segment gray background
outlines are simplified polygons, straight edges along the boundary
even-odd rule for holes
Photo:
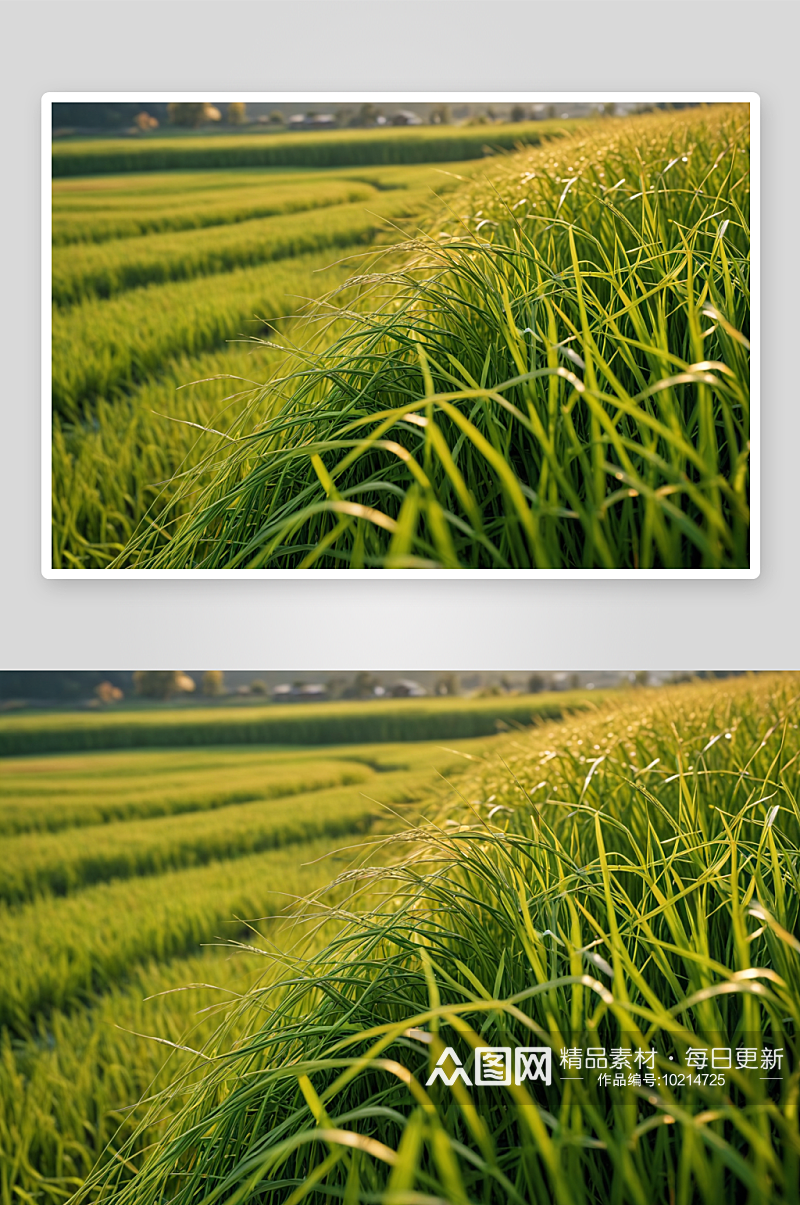
[[[239,668],[560,668],[799,668],[800,658],[797,453],[800,416],[798,389],[798,156],[797,5],[793,3],[527,2],[363,2],[68,3],[0,3],[0,42],[4,45],[0,321],[3,415],[0,430],[0,563],[2,567],[0,669],[175,667],[190,663]],[[191,581],[46,581],[40,576],[39,209],[40,97],[46,91],[135,90],[306,90],[714,90],[758,92],[762,101],[762,347],[762,573],[755,581]]]

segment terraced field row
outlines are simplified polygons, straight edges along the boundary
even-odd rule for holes
[[[0,900],[14,903],[47,891],[62,895],[95,882],[163,872],[235,858],[270,849],[326,838],[329,845],[341,837],[368,830],[381,811],[381,804],[399,805],[431,797],[431,770],[411,774],[406,770],[364,782],[358,787],[342,787],[305,793],[285,792],[283,798],[240,803],[234,795],[225,800],[229,805],[187,814],[177,809],[178,814],[74,829],[68,832],[24,835],[4,840],[4,863],[0,870]]]
[[[277,171],[273,169],[202,172],[128,174],[79,180],[56,180],[53,187],[53,241],[55,246],[117,239],[157,232],[191,230],[363,201],[375,201],[383,191],[426,189],[438,193],[452,189],[463,178],[480,171],[481,163],[471,162],[453,164],[362,168],[343,172]]]
[[[94,299],[65,310],[54,310],[52,395],[55,414],[71,422],[90,418],[98,398],[114,401],[116,394],[156,377],[175,355],[193,357],[224,345],[229,340],[244,342],[272,337],[276,322],[302,307],[306,300],[335,285],[345,273],[328,274],[330,251],[306,253],[287,263],[269,263],[210,276],[199,282],[192,280],[141,287],[108,300]],[[174,413],[173,389],[164,390],[162,412]],[[165,437],[169,440],[170,424],[164,420]],[[191,372],[184,385],[198,378]]]
[[[353,746],[323,750],[205,749],[144,750],[5,760],[0,765],[0,829],[5,835],[0,880],[0,1025],[23,1037],[55,1009],[70,1009],[121,983],[151,958],[161,963],[194,953],[203,942],[245,937],[249,920],[280,914],[294,900],[333,877],[328,855],[339,846],[371,840],[432,804],[449,788],[442,777],[466,765],[462,753],[425,744]],[[480,753],[487,741],[462,742],[463,753]]]
[[[367,206],[362,198],[355,202],[280,216],[255,219],[224,226],[209,226],[204,229],[142,235],[89,246],[78,244],[60,249],[53,267],[53,300],[62,307],[95,298],[110,298],[140,285],[209,276],[259,264],[300,257],[329,248],[348,248],[373,241],[380,233],[401,237],[393,224],[422,214],[431,197],[428,189],[412,189],[383,194],[374,193]]]

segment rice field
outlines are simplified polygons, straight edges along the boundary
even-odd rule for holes
[[[749,117],[747,105],[708,105],[664,113],[517,129],[517,142],[488,143],[478,159],[464,143],[460,159],[431,161],[422,144],[457,154],[456,131],[394,130],[375,141],[372,132],[222,137],[56,144],[53,189],[53,564],[55,568],[224,569],[742,569],[750,566]],[[305,146],[305,166],[292,159]]]
[[[77,1197],[118,1203],[256,1201],[264,1205],[327,1201],[542,1205],[710,1205],[729,1200],[774,1205],[796,1199],[800,1170],[797,1100],[800,949],[798,934],[800,683],[796,675],[774,674],[619,695],[596,712],[504,737],[468,768],[431,816],[382,839],[373,865],[353,866],[336,880],[348,903],[318,892],[297,909],[297,924],[328,923],[327,935],[283,955],[283,970],[245,991],[185,1065],[141,1109],[117,1160],[102,1159]],[[477,1058],[487,1050],[550,1053],[552,1073],[480,1082]],[[725,1051],[725,1073],[697,1072]],[[625,1070],[611,1081],[606,1056]],[[633,1051],[651,1058],[636,1070]]]
[[[448,173],[475,170],[470,163],[452,166],[432,164],[289,172],[283,169],[233,170],[136,173],[59,181],[53,189],[53,245],[99,243],[140,235],[219,227],[249,220],[300,213],[312,214],[317,209],[363,202],[378,202],[382,193],[448,188]]]
[[[320,135],[298,133],[218,135],[181,135],[139,140],[109,138],[95,141],[73,140],[57,142],[53,154],[53,175],[58,178],[119,172],[268,166],[318,168],[432,163],[480,158],[495,150],[511,149],[521,143],[536,145],[548,136],[557,135],[577,124],[573,121],[526,122],[472,127],[431,126],[408,128],[328,130]]]
[[[221,1014],[253,983],[276,973],[272,955],[244,957],[255,940],[272,942],[276,959],[302,940],[319,944],[328,928],[313,933],[287,920],[296,902],[363,857],[352,845],[370,841],[442,804],[448,789],[444,780],[498,738],[456,741],[451,749],[429,742],[288,748],[272,745],[174,747],[5,757],[0,762],[0,927],[0,1202],[62,1203],[82,1184],[97,1159],[114,1150],[133,1132],[135,1102],[182,1069],[191,1076],[192,1051],[214,1034]]]
[[[233,169],[130,173],[54,180],[52,210],[53,565],[57,568],[104,568],[123,551],[141,519],[173,499],[181,474],[207,455],[208,429],[228,431],[254,387],[273,377],[288,355],[267,345],[277,337],[289,349],[304,324],[296,319],[310,301],[344,281],[353,272],[354,258],[416,230],[425,213],[478,164],[408,164],[329,170]]]
[[[326,346],[253,395],[252,405],[182,483],[156,524],[143,527],[114,565],[144,568],[471,568],[725,569],[749,566],[749,120],[746,107],[720,106],[595,123],[580,134],[508,156],[456,194],[422,238],[412,239],[389,271],[364,274],[346,323],[332,329]]]
[[[491,697],[390,698],[378,700],[343,700],[317,703],[180,706],[121,707],[100,712],[64,711],[0,715],[0,756],[87,750],[223,745],[258,745],[283,746],[279,761],[290,755],[285,746],[340,746],[340,756],[374,767],[380,763],[382,742],[414,742],[486,736],[510,727],[523,727],[579,709],[595,707],[602,698],[602,692],[589,689]],[[14,761],[7,764],[16,790],[23,786]],[[408,763],[404,755],[396,768],[404,768]],[[369,743],[359,748],[349,743],[355,741]]]

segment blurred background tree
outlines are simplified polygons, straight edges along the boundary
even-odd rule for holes
[[[144,110],[138,114],[134,119],[134,125],[142,132],[147,132],[159,128],[159,120]]]
[[[429,119],[432,124],[450,124],[452,119],[450,108],[447,104],[436,104],[430,111]]]
[[[435,691],[436,695],[443,696],[457,696],[460,692],[460,683],[457,675],[453,673],[443,674],[436,682]]]
[[[352,119],[350,124],[354,126],[367,127],[377,124],[378,117],[381,116],[381,110],[371,103],[362,104],[358,112]]]
[[[225,693],[224,679],[224,675],[223,671],[216,671],[210,670],[203,673],[201,687],[203,695],[211,697],[216,697]]]
[[[195,688],[195,681],[182,671],[136,671],[133,676],[134,691],[141,697],[165,700],[176,694],[193,692]]]
[[[123,692],[119,687],[108,681],[104,680],[95,687],[94,694],[98,701],[105,705],[120,701],[123,697]]]
[[[372,697],[381,684],[379,679],[371,673],[362,671],[356,674],[354,681],[354,688],[357,698],[363,698]]]
[[[221,112],[209,102],[201,102],[183,103],[173,102],[168,105],[168,116],[171,124],[181,127],[196,128],[211,122],[217,122],[221,120]]]
[[[227,105],[226,114],[226,120],[228,125],[243,125],[247,123],[247,111],[245,102],[232,102]]]

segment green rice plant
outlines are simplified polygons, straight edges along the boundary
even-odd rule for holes
[[[213,947],[188,959],[166,954],[162,937],[159,961],[130,962],[107,971],[101,935],[107,932],[113,945],[125,940],[118,917],[137,905],[144,929],[152,923],[166,932],[166,949],[180,943],[172,929],[173,909],[181,927],[188,905],[213,919],[200,940],[232,932],[224,897],[217,920],[211,902],[221,889],[230,903],[231,885],[241,876],[261,908],[279,909],[286,899],[331,875],[325,864],[298,869],[344,839],[351,840],[374,813],[393,823],[393,814],[376,805],[435,798],[432,768],[464,760],[427,744],[419,746],[370,746],[340,751],[344,769],[385,771],[369,789],[370,801],[360,798],[367,785],[295,796],[287,809],[281,801],[184,816],[153,820],[84,828],[50,838],[39,834],[4,842],[3,893],[8,900],[13,863],[31,890],[74,890],[98,875],[138,873],[169,865],[187,866],[212,854],[219,861],[277,841],[294,840],[293,860],[236,863],[214,868],[212,878],[183,880],[174,874],[143,879],[147,891],[130,898],[118,882],[105,893],[86,893],[74,911],[3,910],[4,933],[11,931],[15,960],[33,975],[38,958],[53,963],[55,948],[67,964],[95,960],[93,989],[66,1001],[68,1012],[49,1008],[30,1019],[25,1030],[0,1028],[0,1202],[19,1200],[60,1203],[78,1187],[98,1158],[111,1158],[136,1125],[130,1103],[190,1068],[193,1049],[214,1036],[220,1015],[254,980],[275,974],[272,960],[231,958],[232,950]],[[239,785],[237,771],[259,771],[271,789],[270,768],[295,776],[289,788],[302,791],[331,760],[327,749],[321,762],[312,750],[200,749],[20,760],[3,766],[2,797],[57,810],[61,793],[68,807],[113,804],[115,791],[132,807],[140,796],[144,815],[158,803],[185,806],[173,792]],[[297,932],[270,926],[268,933],[290,947],[297,941]],[[164,916],[150,915],[154,900],[172,901]],[[139,1137],[147,1147],[158,1129]],[[236,921],[246,941],[253,937]]]
[[[484,737],[513,725],[523,726],[561,717],[571,711],[598,706],[605,692],[577,690],[530,695],[487,698],[452,697],[392,699],[237,707],[155,708],[88,713],[84,712],[9,714],[0,717],[0,757],[95,750],[224,745],[294,745],[317,746],[466,739]]]
[[[330,265],[330,251],[302,255],[289,263],[269,263],[208,277],[200,284],[191,280],[145,286],[110,300],[94,299],[53,313],[52,390],[54,413],[72,423],[91,416],[98,397],[114,401],[114,395],[152,377],[174,357],[184,355],[192,357],[223,345],[226,340],[247,340],[272,332],[274,322],[301,307],[305,299],[320,294],[326,283],[319,275]]]
[[[56,250],[53,257],[52,284],[54,303],[65,308],[80,301],[112,297],[143,284],[193,279],[275,261],[296,258],[328,248],[349,248],[372,240],[387,229],[387,222],[421,214],[433,196],[428,189],[395,190],[382,196],[371,191],[369,200],[251,220],[199,230],[152,234],[93,245],[77,244]]]
[[[454,198],[452,216],[436,234],[409,244],[406,266],[354,280],[345,331],[336,326],[330,345],[253,394],[254,420],[243,411],[224,443],[210,437],[208,458],[187,474],[155,524],[144,525],[114,565],[143,568],[706,568],[740,568],[749,565],[749,124],[742,107],[720,105],[595,125],[576,137],[506,159],[493,178]],[[333,317],[342,318],[342,294],[330,297]]]
[[[204,810],[76,828],[68,832],[22,834],[4,840],[4,862],[0,870],[0,900],[15,905],[45,894],[66,895],[99,882],[167,872],[225,861],[264,851],[326,839],[330,845],[344,837],[370,830],[388,816],[384,805],[432,804],[437,797],[431,769],[412,774],[408,770],[373,777],[354,786],[308,791],[294,790],[288,795]]]
[[[5,835],[49,832],[55,834],[66,829],[213,811],[256,802],[282,800],[335,787],[365,784],[377,777],[370,767],[361,762],[317,756],[305,751],[302,763],[262,751],[255,756],[239,748],[224,757],[204,758],[205,749],[194,753],[192,769],[180,769],[173,753],[163,753],[156,759],[139,752],[100,757],[4,763],[0,768],[2,795],[0,803],[0,831]],[[126,763],[146,762],[136,773],[125,777]],[[86,767],[87,760],[105,762],[104,771]]]
[[[13,1038],[7,1029],[0,1032],[0,1201],[5,1205],[16,1201],[61,1203],[78,1188],[99,1158],[111,1155],[132,1131],[130,1104],[177,1074],[191,1060],[191,1043],[204,1044],[219,1026],[220,1010],[265,972],[261,966],[230,951],[211,950],[166,964],[150,963],[134,970],[126,987],[115,987],[86,1009],[40,1018],[32,1035],[26,1039]],[[156,1138],[156,1129],[144,1141]]]
[[[0,833],[7,836],[25,833],[58,833],[66,829],[206,811],[258,801],[285,799],[340,787],[358,786],[372,793],[401,772],[409,778],[419,771],[446,773],[481,753],[495,741],[494,737],[457,741],[457,749],[444,748],[433,741],[290,749],[237,747],[123,751],[20,758],[0,761]]]
[[[667,689],[552,732],[518,737],[516,755],[482,767],[437,819],[402,836],[394,866],[351,871],[339,881],[355,895],[344,908],[314,896],[303,915],[338,918],[341,929],[323,948],[293,962],[283,981],[249,991],[195,1065],[196,1081],[178,1080],[143,1112],[143,1127],[164,1124],[157,1141],[135,1166],[119,1159],[91,1176],[77,1198],[135,1204],[347,1202],[514,1205],[714,1205],[723,1200],[773,1205],[797,1199],[800,1165],[797,1101],[800,1007],[798,764],[800,760],[800,681],[776,677]],[[473,1052],[480,1047],[550,1049],[554,1068],[552,1082],[475,1086]],[[653,1051],[654,1087],[632,1073],[616,1088],[604,1086],[597,1072],[566,1072],[566,1056],[585,1048]],[[768,1079],[736,1058],[724,1076],[682,1074],[690,1049],[708,1055],[717,1047],[740,1050],[781,1051],[784,1065]],[[430,1077],[449,1047],[468,1077],[436,1082]],[[238,1044],[219,1051],[226,1031]]]
[[[330,863],[320,862],[331,852],[331,840],[325,838],[205,866],[95,885],[66,898],[45,897],[14,908],[0,902],[0,922],[4,938],[0,956],[0,1025],[23,1038],[35,1030],[38,1016],[84,1004],[113,985],[123,983],[135,967],[152,959],[161,962],[196,951],[200,943],[253,936],[248,922],[279,915],[293,900],[330,879]]]
[[[329,171],[286,172],[267,168],[254,172],[238,171],[146,173],[54,181],[52,197],[52,234],[55,248],[73,243],[95,243],[157,232],[195,230],[258,218],[374,199],[379,192],[428,188],[440,193],[481,168],[481,162],[434,164]]]
[[[253,381],[272,375],[279,360],[278,353],[258,343],[231,342],[224,348],[193,357],[177,355],[161,364],[155,373],[130,390],[91,400],[91,418],[77,424],[53,415],[52,456],[52,563],[54,568],[104,568],[121,552],[141,520],[156,501],[161,506],[174,492],[170,482],[178,474],[205,457],[204,433],[210,428],[223,430],[247,401]]]
[[[54,962],[54,947],[67,963],[96,959],[94,988],[66,1001],[68,1011],[48,1009],[31,1018],[24,1032],[0,1027],[0,1202],[62,1202],[80,1185],[97,1159],[112,1158],[137,1124],[132,1102],[191,1069],[192,1051],[214,1037],[221,1014],[255,981],[273,977],[281,962],[277,946],[268,959],[243,958],[229,948],[212,947],[186,958],[160,952],[160,961],[133,962],[104,971],[101,934],[107,933],[113,945],[123,939],[118,917],[138,904],[143,929],[161,924],[170,947],[173,908],[180,924],[188,903],[211,912],[212,920],[200,941],[231,933],[230,912],[213,918],[213,898],[221,886],[227,897],[241,872],[262,907],[274,910],[286,897],[330,876],[326,865],[296,869],[343,840],[351,841],[373,813],[380,828],[397,822],[393,812],[377,805],[436,798],[434,772],[469,763],[454,753],[425,743],[418,745],[373,745],[334,750],[195,749],[22,759],[0,766],[3,806],[36,808],[45,824],[51,811],[53,824],[84,823],[106,806],[113,813],[152,815],[155,808],[223,806],[229,799],[213,798],[214,788],[236,792],[248,776],[260,775],[262,789],[273,791],[281,773],[288,791],[307,791],[325,768],[374,772],[374,782],[292,797],[287,808],[282,801],[148,821],[134,821],[6,840],[1,875],[7,900],[12,878],[24,890],[74,890],[97,875],[120,875],[201,860],[211,853],[221,861],[275,840],[293,839],[293,861],[237,862],[214,868],[210,878],[147,877],[144,892],[129,898],[122,883],[112,884],[107,892],[85,894],[73,910],[8,909],[3,911],[4,933],[11,931],[15,958],[33,974],[37,960]],[[272,924],[267,931],[275,943],[290,949],[298,940],[298,931]],[[153,901],[172,901],[165,914],[151,915]],[[157,1127],[137,1137],[145,1148],[158,1135]],[[485,741],[460,743],[465,753],[486,748]],[[313,945],[319,944],[325,932],[315,925]],[[254,936],[236,923],[247,943]]]
[[[308,133],[239,135],[229,136],[158,137],[136,142],[128,139],[74,140],[54,143],[52,161],[53,177],[185,169],[238,168],[261,166],[318,168],[363,165],[413,164],[473,159],[521,144],[537,145],[543,138],[559,134],[580,124],[570,120],[471,127],[453,126],[327,131],[317,136]]]
[[[104,177],[81,182],[81,192],[65,193],[54,184],[52,229],[54,249],[77,244],[88,250],[87,245],[158,233],[188,231],[348,204],[360,201],[366,203],[377,196],[376,190],[367,183],[326,177],[312,179],[285,174],[238,180],[239,173],[217,173],[222,179],[215,181],[209,173],[203,173],[200,179],[209,181],[207,188],[192,188],[186,173],[170,173],[165,179],[165,187],[149,192],[125,187],[109,192],[109,179]],[[122,186],[127,186],[129,177],[122,177]]]

